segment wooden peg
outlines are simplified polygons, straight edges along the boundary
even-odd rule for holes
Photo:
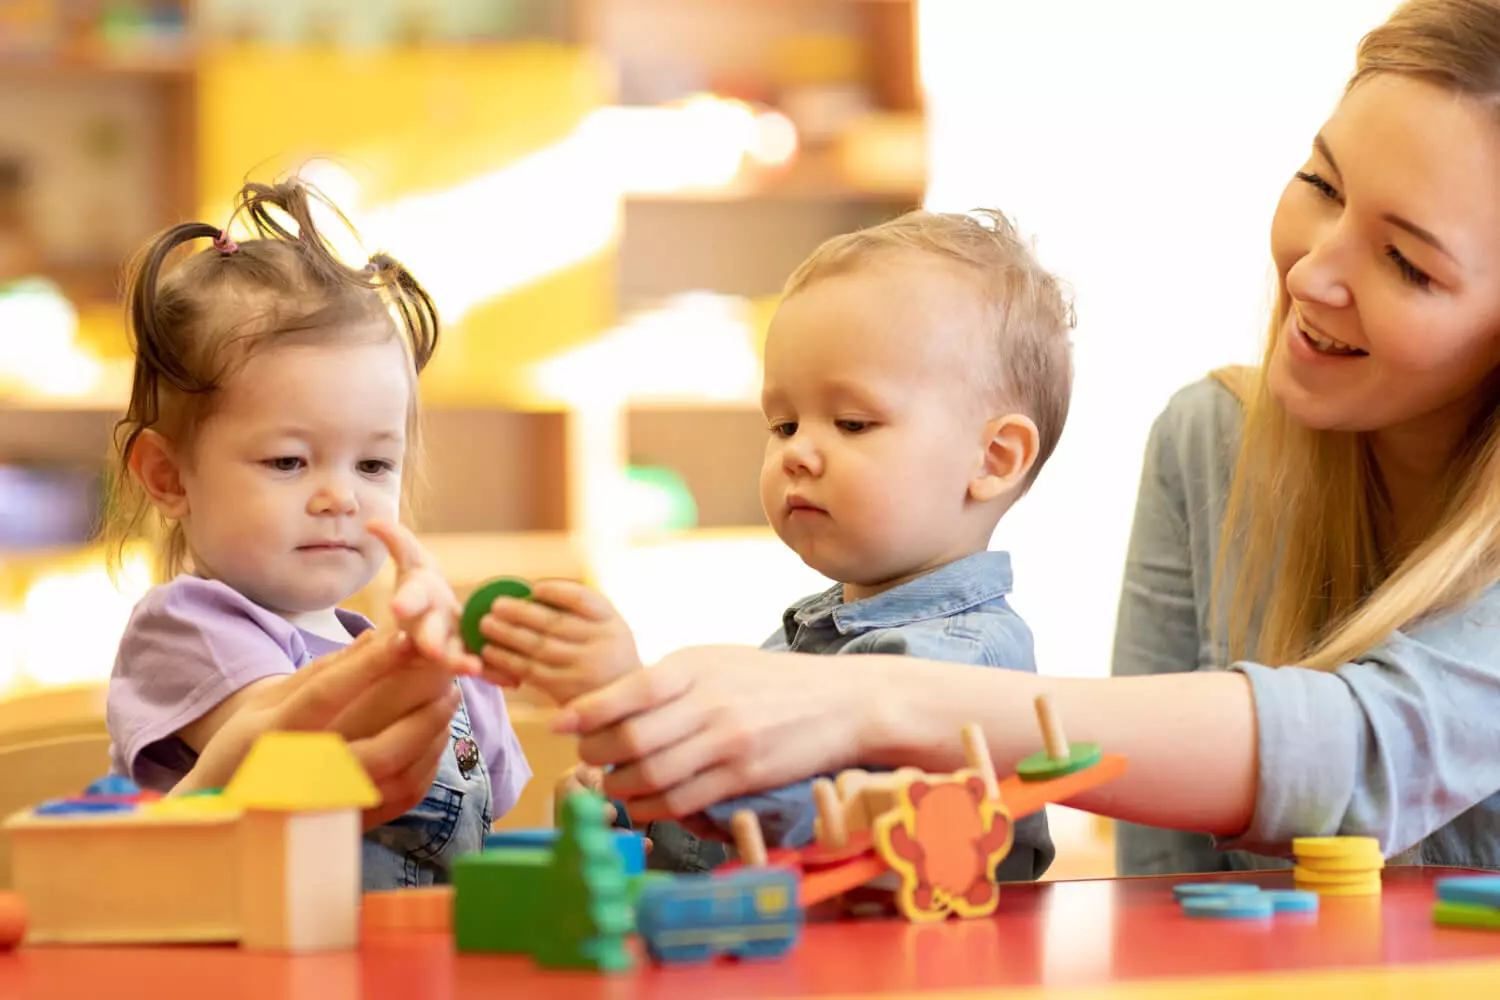
[[[992,801],[998,801],[1000,797],[998,781],[989,750],[981,727],[976,723],[969,723],[962,728],[962,737],[965,754],[969,767],[977,772],[984,783],[987,798]]]
[[[742,864],[747,867],[765,867],[768,862],[762,831],[757,817],[752,810],[739,810],[732,816],[732,829],[737,853]]]
[[[822,847],[835,849],[847,846],[848,836],[843,811],[843,804],[833,781],[826,778],[817,778],[812,785],[812,792],[818,815],[817,844]]]
[[[1046,695],[1038,695],[1035,700],[1035,706],[1047,755],[1051,760],[1068,760],[1071,754],[1071,749],[1059,719]]]

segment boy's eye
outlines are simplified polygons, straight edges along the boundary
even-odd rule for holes
[[[263,464],[274,471],[281,472],[292,472],[297,471],[305,465],[305,461],[299,457],[283,456],[266,460]]]
[[[361,474],[373,477],[384,475],[394,471],[394,463],[383,459],[365,460],[358,463],[358,469]]]
[[[791,438],[796,432],[797,426],[797,422],[780,422],[782,423],[773,424],[770,430],[773,436],[785,438]]]

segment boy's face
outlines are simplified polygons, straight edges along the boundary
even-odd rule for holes
[[[187,510],[181,521],[198,572],[227,584],[262,606],[289,615],[326,611],[367,585],[385,561],[386,549],[364,529],[372,517],[394,521],[398,516],[410,389],[406,355],[396,339],[371,343],[281,347],[257,352],[224,386],[209,417],[198,427],[190,458],[179,469]]]
[[[989,524],[981,530],[969,504],[969,486],[984,470],[985,411],[979,373],[986,362],[981,303],[970,280],[950,264],[905,252],[863,263],[850,272],[816,280],[781,303],[766,340],[762,405],[770,429],[760,484],[764,510],[777,535],[811,567],[845,586],[848,599],[869,596],[987,545]]]

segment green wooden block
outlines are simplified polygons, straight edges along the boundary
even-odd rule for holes
[[[544,849],[493,849],[458,857],[453,865],[454,906],[454,938],[456,951],[519,954],[533,954],[550,933],[546,922],[538,916],[549,909],[552,892],[552,852]]]
[[[1434,907],[1433,914],[1435,923],[1439,925],[1496,930],[1500,930],[1500,909],[1477,904],[1453,902],[1439,900]]]
[[[546,904],[550,915],[548,933],[534,955],[544,967],[624,972],[635,964],[624,939],[634,925],[629,882],[605,817],[605,800],[593,792],[579,792],[568,797],[561,810],[561,829],[553,853],[553,892]]]

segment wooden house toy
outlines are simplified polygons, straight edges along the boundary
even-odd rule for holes
[[[361,877],[360,810],[379,804],[379,793],[337,733],[266,733],[257,741],[222,794],[159,798],[113,794],[46,803],[13,816],[6,824],[11,834],[15,888],[27,902],[30,943],[116,943],[239,942],[248,947],[296,951],[349,948],[357,942]]]

